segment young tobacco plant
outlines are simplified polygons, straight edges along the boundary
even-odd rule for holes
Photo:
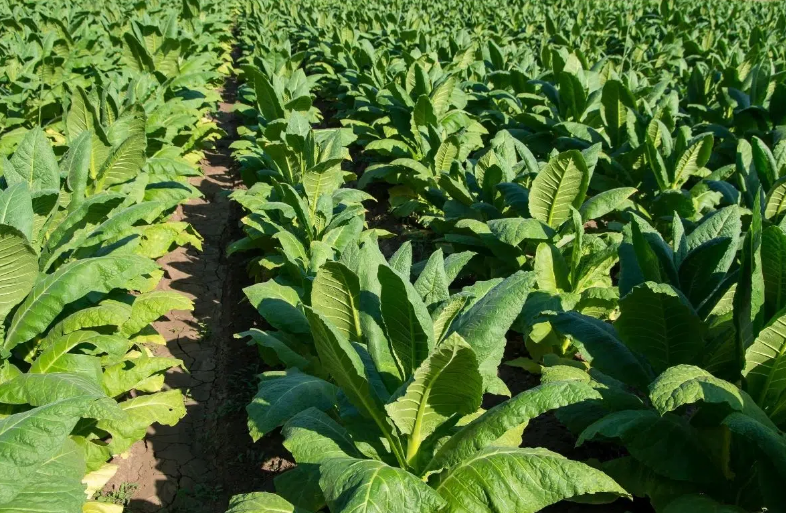
[[[598,494],[608,498],[628,495],[611,478],[593,468],[543,449],[518,448],[527,421],[546,411],[587,400],[600,400],[600,394],[586,383],[558,382],[528,390],[485,412],[480,407],[483,392],[492,384],[504,343],[504,336],[533,280],[526,272],[512,275],[462,314],[430,316],[429,308],[409,281],[383,261],[374,265],[369,259],[359,261],[366,268],[362,277],[340,262],[327,262],[318,271],[311,289],[311,307],[305,307],[305,315],[324,374],[330,381],[292,369],[263,376],[264,400],[257,404],[271,428],[283,421],[284,443],[299,465],[276,479],[277,496],[263,493],[236,497],[229,511],[261,511],[276,506],[299,511],[317,511],[326,505],[332,513],[360,509],[371,511],[468,512],[494,510],[535,512],[559,500]]]

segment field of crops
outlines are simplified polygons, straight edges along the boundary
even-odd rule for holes
[[[782,2],[691,0],[485,0],[474,2],[399,0],[0,0],[0,513],[270,513],[786,512],[786,5]]]

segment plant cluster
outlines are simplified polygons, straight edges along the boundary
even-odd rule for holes
[[[123,0],[92,3],[59,1],[0,1],[0,223],[0,512],[30,511],[67,513],[120,511],[122,506],[99,500],[101,490],[117,468],[106,461],[127,451],[155,423],[174,425],[186,414],[182,392],[164,386],[164,373],[183,364],[176,358],[155,356],[155,346],[165,340],[150,324],[171,310],[192,310],[191,300],[176,292],[155,290],[164,273],[154,261],[182,245],[201,249],[201,237],[189,224],[171,219],[178,206],[200,194],[187,180],[198,173],[203,148],[221,134],[216,124],[207,117],[220,99],[216,89],[229,66],[229,9],[221,3],[191,0],[136,3]]]
[[[461,3],[248,0],[239,19],[244,81],[238,111],[245,122],[233,147],[248,189],[232,195],[248,213],[242,220],[245,236],[229,249],[249,254],[249,271],[259,282],[245,290],[269,328],[244,332],[273,370],[261,375],[258,393],[248,408],[250,433],[256,440],[279,427],[298,466],[275,479],[276,494],[254,493],[233,498],[230,512],[293,511],[535,512],[562,500],[603,503],[634,496],[647,499],[657,512],[784,511],[782,484],[786,478],[786,210],[786,54],[777,37],[786,26],[781,3],[664,1],[658,2],[483,2]],[[619,446],[620,458],[578,462],[542,448],[520,448],[528,421],[551,409],[581,444],[591,440]],[[390,214],[429,233],[433,252],[418,263],[408,242],[387,256],[378,241],[392,235],[365,217],[380,182],[386,184]],[[541,376],[541,384],[484,410],[484,394],[512,395],[497,373],[507,346],[527,354],[507,363]]]

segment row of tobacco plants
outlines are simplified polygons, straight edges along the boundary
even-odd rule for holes
[[[177,206],[200,194],[186,179],[200,173],[201,150],[221,132],[207,117],[220,100],[216,89],[229,69],[230,14],[225,3],[193,0],[140,3],[123,0],[79,2],[0,1],[0,335],[0,512],[117,513],[123,507],[93,500],[117,468],[106,463],[142,438],[153,423],[172,425],[186,414],[180,390],[164,390],[164,371],[183,365],[179,359],[156,357],[152,348],[165,341],[150,324],[171,309],[192,309],[191,301],[178,293],[154,290],[164,273],[154,261],[180,245],[201,248],[201,237],[186,223],[170,220]]]
[[[243,56],[239,140],[233,145],[247,189],[232,196],[245,209],[244,236],[229,251],[246,253],[256,284],[244,290],[268,328],[243,332],[272,370],[261,375],[258,393],[248,408],[250,433],[255,440],[279,429],[297,466],[275,478],[275,492],[235,496],[230,511],[533,512],[563,500],[601,504],[638,497],[659,513],[785,511],[786,439],[786,50],[779,38],[786,26],[781,3],[680,1],[433,2],[328,0],[248,0],[239,19]],[[574,434],[578,446],[591,440],[598,457],[581,463],[546,449],[520,446],[529,420],[550,411]],[[540,385],[501,401],[483,397],[512,395],[498,373],[506,350],[525,356],[504,363],[540,379]],[[383,225],[419,234],[389,254],[391,233],[365,214],[374,201],[384,201],[394,221]]]

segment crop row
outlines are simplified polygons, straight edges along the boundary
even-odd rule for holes
[[[248,408],[250,433],[255,440],[279,428],[297,466],[275,478],[276,494],[254,493],[235,497],[229,511],[399,511],[438,512],[537,511],[562,500],[602,503],[633,496],[647,499],[655,511],[779,511],[785,507],[779,485],[786,477],[786,280],[786,206],[786,92],[784,47],[776,40],[786,21],[777,4],[701,2],[480,2],[457,5],[444,3],[248,0],[238,19],[243,57],[239,141],[232,145],[248,189],[232,194],[248,213],[242,220],[245,236],[229,249],[249,255],[249,271],[259,282],[244,291],[268,327],[245,332],[271,370],[261,376],[258,393]],[[577,462],[544,448],[520,447],[530,420],[550,410],[575,435],[578,445],[597,440],[613,447],[598,461]],[[499,371],[505,355],[522,355],[504,363],[539,377],[540,385],[512,396]],[[367,206],[387,196],[393,223],[367,216]],[[388,239],[399,240],[418,235],[391,253]]]
[[[201,249],[202,238],[188,223],[171,220],[179,205],[200,194],[187,180],[199,174],[203,148],[222,133],[206,115],[215,110],[220,97],[216,89],[230,69],[230,10],[219,2],[173,1],[138,3],[122,0],[90,3],[55,0],[51,2],[0,2],[0,345],[0,512],[117,513],[123,506],[95,501],[95,496],[118,468],[106,462],[143,438],[152,423],[175,425],[186,413],[181,390],[164,390],[164,372],[184,364],[176,358],[155,356],[155,346],[166,341],[150,324],[171,310],[192,310],[191,300],[177,292],[155,290],[164,273],[154,261],[184,244]]]

